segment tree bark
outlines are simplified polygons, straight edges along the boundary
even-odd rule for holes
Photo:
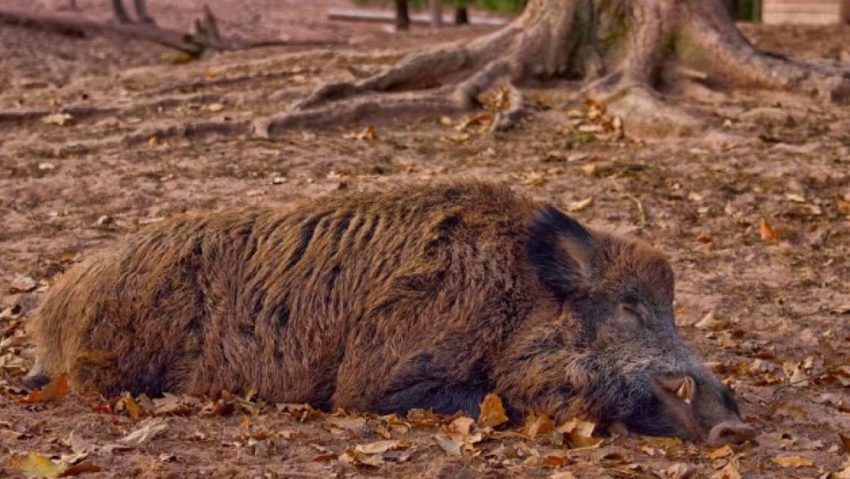
[[[146,24],[153,24],[154,22],[153,18],[149,14],[147,9],[145,0],[134,0],[134,6],[136,13],[138,22]]]
[[[505,27],[474,40],[434,47],[414,54],[374,76],[322,86],[289,111],[257,121],[252,128],[258,137],[277,136],[293,128],[328,126],[347,122],[391,120],[462,113],[484,107],[481,95],[498,88],[506,100],[492,119],[493,130],[513,128],[526,112],[521,86],[528,81],[542,82],[560,77],[584,82],[577,94],[604,106],[610,114],[620,116],[627,134],[650,136],[693,133],[705,130],[705,120],[679,107],[677,102],[668,100],[670,92],[685,94],[697,90],[740,87],[797,90],[830,101],[843,101],[850,97],[850,71],[846,66],[803,62],[759,51],[737,29],[722,0],[529,0],[522,14]],[[395,2],[401,14],[406,1]]]
[[[123,4],[123,0],[112,0],[113,14],[116,21],[120,24],[125,24],[132,23],[128,13]]]
[[[429,8],[431,19],[431,26],[434,28],[439,28],[443,26],[442,0],[429,0]]]
[[[410,26],[410,20],[408,4],[407,0],[395,0],[396,20],[395,27],[397,31],[404,31],[409,30]]]
[[[459,26],[464,25],[468,25],[470,22],[469,16],[468,9],[465,5],[461,5],[456,8],[455,12],[455,16],[454,23]]]

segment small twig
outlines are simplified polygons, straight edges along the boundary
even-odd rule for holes
[[[822,368],[817,372],[806,377],[806,378],[795,380],[778,387],[772,392],[770,401],[771,405],[776,399],[779,393],[792,387],[797,384],[804,383],[808,381],[814,381],[819,379],[825,375],[837,370],[836,366],[831,366]]]
[[[645,228],[648,224],[648,216],[644,207],[641,201],[637,197],[630,193],[624,190],[624,189],[618,182],[613,179],[610,179],[611,184],[613,185],[614,189],[621,193],[624,197],[628,198],[633,201],[636,205],[638,209],[639,215],[639,222],[638,227],[641,229]]]
[[[256,41],[226,41],[221,38],[215,18],[207,7],[205,19],[196,21],[198,32],[188,33],[157,26],[153,23],[101,23],[87,20],[28,14],[20,12],[0,10],[0,24],[5,24],[53,32],[65,35],[80,37],[105,36],[114,36],[152,42],[187,53],[195,58],[210,50],[218,51],[237,50],[275,46],[319,46],[344,43],[338,39],[318,40],[297,40],[275,39]]]
[[[630,193],[624,191],[624,195],[633,201],[634,201],[638,208],[639,212],[639,217],[640,221],[638,227],[641,229],[645,228],[648,224],[647,214],[641,201],[636,197]]]

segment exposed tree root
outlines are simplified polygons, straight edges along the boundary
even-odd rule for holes
[[[206,121],[187,123],[180,123],[144,129],[121,138],[120,142],[129,146],[152,141],[158,141],[173,138],[190,138],[200,136],[216,135],[233,136],[251,133],[251,122],[243,121],[206,120]]]
[[[657,135],[688,135],[706,127],[702,119],[665,100],[664,90],[677,91],[664,81],[698,82],[703,88],[748,87],[798,90],[831,101],[843,101],[850,97],[850,73],[841,67],[805,63],[758,51],[737,29],[719,0],[697,2],[657,0],[531,0],[523,14],[507,27],[469,43],[443,46],[407,57],[397,65],[372,76],[353,81],[326,84],[295,106],[293,110],[258,124],[271,126],[257,129],[261,134],[275,136],[290,128],[322,126],[360,120],[379,121],[383,118],[397,118],[399,113],[437,114],[452,110],[471,110],[480,107],[479,95],[500,84],[508,88],[510,101],[505,111],[499,114],[493,129],[500,130],[512,127],[523,114],[520,86],[529,79],[541,81],[557,76],[582,77],[589,83],[582,91],[583,95],[608,104],[611,111],[623,117],[629,133]],[[442,98],[448,91],[454,101]]]
[[[204,104],[227,101],[224,96],[207,93],[195,94],[161,96],[146,102],[136,103],[131,100],[96,106],[84,105],[71,105],[57,109],[0,110],[0,128],[3,124],[18,123],[39,120],[53,113],[65,113],[71,116],[74,121],[78,121],[112,115],[126,114],[134,110],[170,108],[183,104]]]
[[[585,80],[585,86],[575,93],[606,105],[609,111],[623,118],[624,131],[631,136],[691,135],[710,126],[702,117],[677,106],[679,102],[670,100],[670,94],[687,95],[698,91],[703,98],[729,87],[768,88],[801,91],[829,101],[844,101],[850,98],[850,73],[841,65],[805,63],[758,51],[739,31],[726,13],[721,0],[530,0],[523,14],[506,27],[472,41],[446,45],[412,54],[377,74],[349,81],[325,84],[285,113],[252,121],[207,121],[160,127],[137,132],[120,140],[125,143],[147,141],[151,138],[188,137],[211,134],[253,135],[260,138],[274,138],[296,128],[319,128],[354,122],[377,122],[459,114],[484,107],[486,94],[498,88],[507,93],[491,128],[502,131],[516,125],[526,111],[520,87],[532,81],[541,82],[557,77]],[[237,76],[220,82],[237,82],[249,77]],[[330,58],[340,53],[323,51]],[[273,101],[289,95],[270,96]]]
[[[161,27],[152,22],[132,23],[102,23],[85,20],[51,16],[33,15],[11,11],[0,11],[0,23],[42,30],[77,37],[110,36],[134,39],[155,43],[184,52],[193,56],[199,56],[207,51],[227,51],[283,45],[290,46],[319,46],[344,43],[339,39],[313,40],[289,40],[273,39],[258,41],[240,41],[223,39],[218,29],[216,17],[205,6],[203,18],[195,22],[195,32],[182,32]]]
[[[253,134],[260,138],[269,138],[277,136],[288,130],[296,128],[313,128],[350,123],[374,117],[379,114],[394,119],[410,119],[425,115],[437,116],[458,113],[464,111],[463,105],[451,95],[451,90],[439,89],[427,92],[390,94],[379,98],[357,98],[342,104],[333,104],[301,111],[296,111],[260,120],[254,123]]]

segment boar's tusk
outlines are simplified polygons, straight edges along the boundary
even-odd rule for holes
[[[687,404],[691,404],[693,398],[695,393],[695,383],[692,377],[686,375],[679,386],[676,390],[676,396]]]

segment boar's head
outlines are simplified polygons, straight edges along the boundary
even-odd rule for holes
[[[588,414],[609,425],[625,425],[630,431],[648,435],[675,436],[712,445],[743,441],[752,438],[752,429],[743,422],[731,390],[716,378],[686,344],[674,322],[674,276],[668,260],[648,245],[589,230],[556,209],[548,206],[541,210],[531,229],[527,246],[529,259],[542,283],[556,295],[569,319],[571,359],[565,366],[568,381]]]

